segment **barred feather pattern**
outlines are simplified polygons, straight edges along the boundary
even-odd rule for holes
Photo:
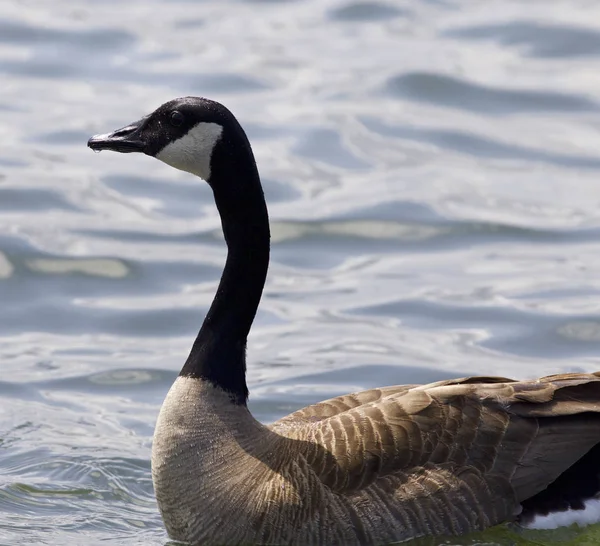
[[[306,407],[266,427],[254,419],[246,407],[232,403],[227,393],[202,379],[179,377],[170,390],[159,415],[153,444],[152,471],[158,503],[170,537],[192,543],[246,544],[357,545],[382,544],[424,536],[462,534],[514,519],[520,512],[520,503],[540,492],[600,441],[600,372],[595,374],[561,374],[529,382],[490,377],[457,379],[420,386],[411,385],[380,388],[342,396]]]

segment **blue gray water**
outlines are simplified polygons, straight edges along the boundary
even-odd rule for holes
[[[153,426],[161,401],[184,359],[215,290],[225,255],[218,219],[207,186],[146,157],[91,153],[86,138],[133,121],[175,95],[204,95],[228,104],[246,128],[254,147],[270,207],[273,238],[272,263],[263,301],[248,345],[252,411],[268,422],[305,404],[341,393],[380,385],[434,380],[476,373],[528,377],[558,372],[600,369],[600,3],[586,0],[389,0],[205,1],[115,0],[1,0],[0,17],[0,545],[163,545],[167,540],[153,499],[149,458]],[[487,544],[515,544],[512,537],[488,539]]]

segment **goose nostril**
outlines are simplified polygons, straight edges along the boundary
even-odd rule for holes
[[[131,125],[130,126],[124,127],[118,130],[113,133],[113,136],[118,137],[126,136],[132,132],[138,127]]]

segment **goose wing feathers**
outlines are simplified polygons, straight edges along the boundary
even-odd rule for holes
[[[516,381],[504,378],[481,377],[444,381],[421,386],[404,386],[369,390],[328,400],[293,413],[272,425],[272,430],[292,441],[288,449],[296,450],[324,485],[339,494],[353,497],[355,504],[363,495],[366,502],[390,509],[397,503],[424,513],[446,514],[450,520],[438,523],[443,532],[461,532],[494,524],[515,515],[520,503],[544,489],[600,441],[600,374],[561,374],[530,381]],[[432,517],[427,515],[424,532],[436,531]],[[418,526],[419,517],[407,518],[413,527]],[[460,526],[460,516],[469,519]],[[377,498],[388,498],[385,502],[377,503]]]
[[[411,385],[400,385],[376,388],[354,393],[346,394],[305,407],[282,418],[273,425],[276,428],[284,428],[290,425],[296,426],[302,423],[314,423],[368,403],[376,402],[391,396],[403,394],[410,390],[422,386],[417,384]],[[441,381],[426,385],[429,387],[460,384],[514,382],[513,380],[501,377],[470,377]]]

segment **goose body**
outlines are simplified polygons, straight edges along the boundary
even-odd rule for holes
[[[246,339],[262,294],[269,258],[269,229],[267,211],[251,147],[239,123],[225,107],[207,99],[188,97],[168,102],[143,119],[109,134],[92,137],[88,144],[93,149],[145,153],[206,180],[212,187],[229,252],[219,287],[182,371],[167,395],[157,420],[152,453],[152,473],[158,504],[168,532],[172,539],[198,544],[232,544],[365,545],[390,543],[423,536],[463,534],[511,520],[526,525],[541,515],[551,519],[553,513],[584,509],[587,503],[600,503],[600,374],[562,374],[525,382],[493,377],[465,378],[429,384],[386,387],[342,396],[301,409],[266,427],[248,411],[245,360]]]

